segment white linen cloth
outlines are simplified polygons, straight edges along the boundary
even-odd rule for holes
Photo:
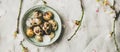
[[[112,31],[112,27],[113,17],[110,15],[104,12],[103,6],[102,8],[100,5],[99,10],[99,11],[100,12],[96,13],[96,10],[99,4],[95,1],[97,0],[83,0],[83,4],[85,9],[85,13],[81,28],[79,29],[77,33],[73,38],[71,41],[67,41],[67,40],[74,32],[77,26],[75,26],[74,22],[75,20],[79,20],[81,15],[81,7],[80,3],[82,3],[78,0],[44,0],[47,1],[48,6],[50,6],[56,10],[59,14],[60,15],[64,26],[65,26],[61,35],[62,35],[55,43],[49,46],[43,47],[39,47],[35,46],[27,41],[25,39],[24,45],[28,48],[30,52],[37,52],[38,48],[39,50],[39,52],[116,52],[116,48],[112,37],[110,37],[110,32]],[[16,30],[16,26],[18,11],[20,0],[0,0],[0,52],[22,52],[21,47],[19,45],[21,40],[24,38],[21,32],[20,33],[17,38],[18,39],[14,39],[13,35],[15,30]],[[40,0],[24,0],[23,5],[21,17],[22,20],[22,17],[27,10],[32,7],[36,5],[40,5],[42,4]],[[120,29],[120,19],[119,17],[116,23],[116,34],[117,42],[120,48]],[[116,0],[117,2],[116,6],[119,11],[120,9],[120,0]]]

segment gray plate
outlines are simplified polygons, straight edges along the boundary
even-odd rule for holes
[[[42,6],[39,5],[37,6],[35,6],[26,11],[26,12],[23,17],[22,22],[22,31],[25,38],[31,43],[37,46],[45,46],[50,45],[56,41],[60,36],[62,28],[60,16],[58,14],[54,9],[48,6],[40,5]],[[27,25],[26,27],[26,21],[31,15],[34,10],[37,10],[35,9],[40,10],[44,12],[49,11],[50,11],[54,14],[54,18],[57,23],[58,23],[58,28],[56,32],[55,30],[55,37],[49,42],[38,42],[34,39],[36,38],[28,38],[26,35],[26,31],[25,33],[26,29]]]

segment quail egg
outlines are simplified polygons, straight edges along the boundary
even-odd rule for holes
[[[35,38],[37,41],[42,42],[43,41],[43,37],[38,35],[36,35]]]
[[[58,28],[57,23],[55,20],[49,20],[49,22],[52,26],[52,30],[54,31],[57,30],[57,26]]]
[[[53,14],[51,13],[53,12],[48,11],[44,13],[43,18],[43,19],[47,21],[51,19],[52,19]]]
[[[33,30],[31,28],[27,28],[27,29],[26,33],[28,37],[32,37],[34,34]]]

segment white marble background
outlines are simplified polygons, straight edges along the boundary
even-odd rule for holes
[[[83,2],[85,9],[85,13],[82,25],[80,29],[79,29],[77,34],[74,36],[72,40],[68,42],[67,40],[73,33],[77,26],[74,25],[74,20],[76,20],[80,19],[81,14],[81,10],[80,1],[78,0],[46,0],[49,6],[53,7],[60,15],[64,26],[65,26],[61,35],[62,35],[57,42],[49,46],[43,47],[37,47],[33,45],[27,41],[25,39],[24,45],[28,48],[30,52],[38,52],[37,50],[39,49],[39,52],[112,52],[116,52],[116,48],[114,42],[113,43],[113,38],[109,35],[112,29],[112,23],[113,17],[112,17],[108,14],[106,14],[102,8],[101,6],[98,14],[96,14],[97,5],[96,0],[83,0]],[[0,0],[0,52],[22,52],[20,45],[19,47],[20,42],[23,38],[23,36],[21,32],[20,33],[17,38],[18,39],[14,39],[13,35],[16,27],[16,23],[17,19],[19,4],[20,0]],[[42,4],[41,0],[24,0],[23,5],[22,11],[21,18],[22,19],[23,14],[30,8],[33,6],[37,5],[41,5]],[[116,34],[117,42],[119,46],[119,50],[120,48],[120,29],[120,18],[118,18],[118,21],[116,23]],[[120,9],[120,1],[118,0],[116,0],[117,2],[116,6],[119,11]]]

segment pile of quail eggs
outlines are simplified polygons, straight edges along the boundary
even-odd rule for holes
[[[28,18],[26,22],[26,27],[27,25],[26,32],[27,37],[31,38],[35,38],[36,41],[41,42],[45,41],[49,41],[55,37],[55,32],[57,29],[58,28],[57,23],[54,19],[54,14],[50,11],[43,12],[39,10],[34,10],[32,13],[31,17]]]

